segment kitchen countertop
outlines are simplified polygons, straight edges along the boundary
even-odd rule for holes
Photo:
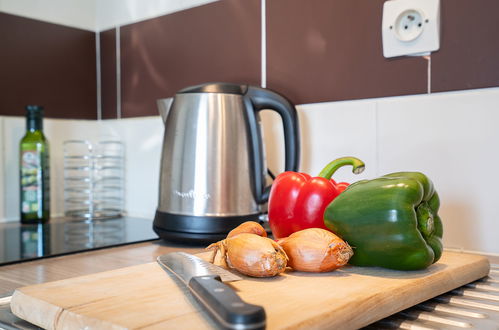
[[[74,253],[142,242],[157,240],[158,236],[152,229],[152,219],[124,216],[119,218],[99,219],[78,219],[62,217],[52,218],[45,224],[22,224],[18,221],[0,223],[0,267],[4,265]]]
[[[162,254],[175,251],[184,251],[190,253],[198,253],[204,251],[204,246],[191,246],[175,244],[159,240],[85,252],[57,257],[2,266],[0,266],[0,297],[11,295],[15,289],[27,285],[47,282],[116,269],[155,261],[156,257]]]

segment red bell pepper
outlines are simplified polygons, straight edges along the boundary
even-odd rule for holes
[[[269,197],[268,206],[268,212],[269,224],[275,239],[285,238],[294,232],[308,228],[321,228],[329,230],[325,225],[323,217],[325,209],[333,199],[346,189],[349,184],[345,182],[337,183],[331,178],[335,171],[342,166],[349,165],[353,165],[353,173],[357,174],[363,172],[365,165],[361,160],[353,157],[344,157],[335,160],[328,164],[320,173],[318,177],[312,177],[305,173],[293,172],[289,171],[279,174],[273,182]]]

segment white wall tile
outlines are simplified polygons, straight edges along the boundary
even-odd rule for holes
[[[3,137],[4,149],[4,190],[5,196],[4,203],[4,216],[5,220],[15,220],[19,219],[19,144],[21,139],[25,133],[25,119],[21,117],[4,117],[4,133]]]
[[[5,176],[4,169],[4,164],[5,146],[4,148],[5,142],[4,131],[3,127],[4,125],[3,121],[4,121],[3,117],[0,116],[0,222],[4,222],[4,207],[5,201],[4,180]],[[0,250],[0,254],[1,256],[1,252]],[[0,248],[1,250],[1,245]]]
[[[48,1],[42,0],[0,0],[0,11],[15,15],[21,16],[44,21],[68,26],[86,30],[95,31],[96,23],[96,0],[87,0],[83,1],[79,0],[52,0]]]
[[[63,194],[63,141],[71,139],[87,139],[92,138],[97,135],[98,129],[95,121],[44,119],[44,133],[49,142],[50,157],[51,197],[51,216],[62,216],[64,211]],[[25,132],[25,118],[21,117],[4,117],[4,137],[3,141],[5,150],[4,155],[4,180],[5,202],[3,217],[6,221],[19,220],[19,143]]]
[[[219,0],[150,0],[146,1],[140,0],[52,0],[48,1],[44,0],[0,0],[0,12],[4,12],[25,17],[68,26],[91,31],[100,31],[127,24],[164,15],[209,3]]]
[[[164,15],[213,2],[219,0],[150,0],[146,1],[140,0],[96,0],[96,25],[98,31],[106,30],[115,26],[120,26]]]
[[[67,140],[88,140],[93,141],[99,132],[99,127],[96,121],[88,120],[74,120],[52,119],[44,119],[44,133],[49,142],[50,153],[51,201],[51,216],[56,217],[64,215],[64,150],[63,143]]]
[[[107,129],[120,136],[121,140],[125,145],[126,151],[126,195],[125,200],[127,215],[153,219],[158,203],[159,181],[159,171],[164,128],[163,122],[159,116],[149,117],[114,120],[107,120],[103,122]]]
[[[94,143],[100,140],[112,138],[119,138],[126,146],[125,207],[128,215],[152,218],[157,206],[159,175],[159,166],[163,133],[163,124],[159,116],[155,117],[99,121],[44,119],[44,132],[49,142],[50,151],[51,185],[51,216],[62,216],[64,212],[64,193],[63,142],[70,139],[81,140],[88,140]],[[0,130],[2,139],[0,145],[3,149],[0,158],[0,171],[1,175],[0,182],[1,204],[5,206],[0,209],[0,221],[14,221],[19,219],[19,142],[25,132],[25,119],[21,117],[0,117]]]
[[[354,156],[364,161],[366,165],[366,169],[363,174],[355,175],[351,172],[351,167],[341,168],[334,177],[338,181],[354,182],[377,174],[376,147],[376,110],[375,103],[369,100],[341,102],[331,102],[298,106],[301,129],[302,143],[302,167],[304,171],[316,176],[326,164],[339,157]]]
[[[420,171],[428,175],[433,181],[441,199],[441,209],[440,214],[444,223],[444,246],[452,248],[499,253],[499,242],[497,234],[499,230],[499,216],[497,187],[499,183],[499,173],[493,166],[499,162],[499,149],[496,144],[499,139],[499,88],[384,99],[378,101],[379,171],[383,174],[395,171]]]
[[[441,197],[441,214],[445,228],[444,241],[445,247],[499,254],[497,235],[499,230],[496,187],[499,183],[499,174],[492,166],[499,161],[499,151],[495,143],[499,138],[499,88],[478,90],[355,101],[319,103],[298,106],[302,154],[300,170],[315,175],[332,159],[347,155],[356,156],[366,162],[366,172],[360,175],[353,175],[348,167],[339,170],[334,179],[351,182],[366,178],[371,178],[394,171],[422,171],[432,179]],[[126,145],[126,212],[132,216],[153,218],[157,203],[163,124],[158,116],[152,117],[101,121],[59,120],[45,119],[45,131],[51,146],[52,210],[55,215],[63,213],[62,190],[62,141],[69,139],[97,139],[108,136],[118,136]],[[3,166],[0,188],[4,203],[3,215],[0,207],[0,219],[17,219],[19,199],[18,176],[18,144],[25,130],[23,117],[0,117],[0,144],[3,148],[0,158],[0,174]],[[278,116],[270,111],[264,111],[261,116],[269,167],[276,172],[282,171],[283,159],[282,125]]]
[[[4,127],[4,117],[0,116],[0,223],[5,222],[5,216],[4,218],[5,211],[4,207],[5,203],[5,186],[4,159],[5,151],[4,144],[5,146]],[[7,244],[6,243],[5,230],[0,230],[0,256],[4,256],[6,253]]]
[[[297,106],[299,119],[301,146],[301,159],[300,170],[315,176],[319,174],[323,167],[336,158],[347,156],[354,156],[363,160],[366,164],[366,169],[363,174],[355,175],[351,173],[352,168],[347,166],[338,170],[334,177],[336,181],[354,182],[364,178],[374,176],[377,172],[376,163],[376,102],[368,101],[334,102],[320,103]],[[267,162],[270,169],[277,174],[283,171],[284,148],[282,126],[278,115],[270,111],[264,111],[261,116],[267,153]]]

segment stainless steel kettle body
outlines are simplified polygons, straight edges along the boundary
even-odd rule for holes
[[[270,187],[265,185],[267,169],[265,162],[258,112],[263,109],[271,109],[276,111],[282,116],[285,138],[285,170],[297,170],[299,155],[299,140],[297,116],[294,106],[283,97],[271,91],[255,87],[221,83],[211,83],[187,88],[178,92],[173,99],[157,100],[165,123],[165,129],[161,161],[159,201],[153,227],[156,233],[163,238],[176,241],[195,241],[205,243],[223,239],[229,231],[244,221],[253,220],[258,221],[262,204],[266,203]]]

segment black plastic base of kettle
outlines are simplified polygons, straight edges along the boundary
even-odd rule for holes
[[[254,214],[242,216],[221,217],[207,216],[189,216],[156,211],[155,218],[153,224],[153,229],[158,236],[165,240],[177,243],[202,244],[212,243],[224,239],[230,231],[242,223],[248,221],[254,221],[259,222],[259,214]]]

